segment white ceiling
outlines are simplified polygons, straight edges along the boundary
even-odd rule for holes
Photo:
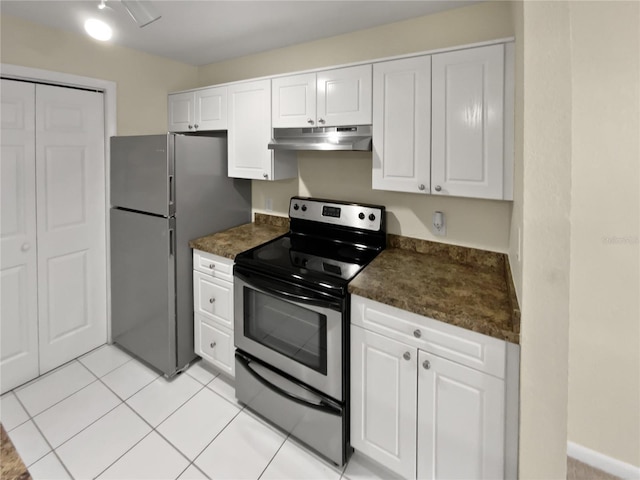
[[[20,17],[39,24],[84,35],[83,22],[90,16],[106,16],[114,31],[113,43],[193,65],[201,65],[309,41],[434,13],[471,4],[476,1],[442,0],[387,0],[383,1],[355,0],[350,1],[336,0],[323,1],[309,0],[278,1],[274,0],[249,1],[235,0],[220,1],[208,0],[154,0],[153,5],[163,15],[161,19],[143,28],[138,27],[118,0],[107,0],[108,9],[98,10],[99,0],[54,1],[2,0],[0,4],[0,14]]]

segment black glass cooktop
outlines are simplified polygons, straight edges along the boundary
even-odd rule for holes
[[[278,277],[286,277],[316,286],[321,286],[325,284],[344,288],[349,281],[354,278],[382,249],[361,246],[297,234],[290,233],[238,255],[235,260],[237,265],[260,270]]]

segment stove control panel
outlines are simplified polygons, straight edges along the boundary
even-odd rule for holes
[[[385,207],[373,205],[362,205],[338,201],[299,197],[291,197],[289,213],[290,218],[300,219],[352,228],[374,231],[380,231],[383,227],[383,218],[385,211]]]

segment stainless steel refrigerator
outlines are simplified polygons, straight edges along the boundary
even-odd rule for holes
[[[111,312],[113,341],[127,351],[170,377],[194,360],[193,294],[192,251],[188,246],[189,240],[251,221],[251,181],[227,178],[227,143],[225,134],[213,137],[167,134],[111,137],[110,190]]]

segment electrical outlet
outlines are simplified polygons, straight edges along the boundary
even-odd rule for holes
[[[266,198],[265,201],[265,210],[270,211],[272,211],[273,208],[272,203],[272,198]]]
[[[440,236],[446,236],[446,229],[445,216],[443,212],[439,211],[435,211],[433,215],[433,231],[435,235]]]

